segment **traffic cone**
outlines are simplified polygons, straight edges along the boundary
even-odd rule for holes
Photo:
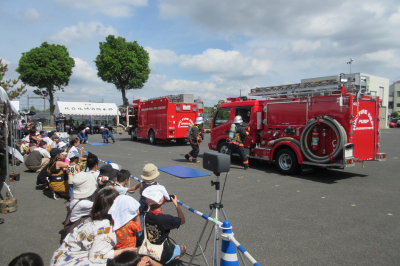
[[[230,222],[226,220],[223,223],[222,237],[221,254],[220,266],[239,266],[239,264],[235,246],[226,236],[233,235],[231,228]]]

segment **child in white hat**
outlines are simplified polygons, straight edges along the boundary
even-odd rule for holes
[[[170,230],[178,228],[185,223],[185,218],[183,213],[178,204],[178,200],[176,195],[172,197],[169,196],[164,186],[158,185],[154,185],[145,189],[142,195],[147,198],[146,203],[150,206],[150,210],[144,215],[144,231],[145,233],[144,238],[149,240],[153,244],[160,245],[164,243],[164,248],[160,258],[154,258],[157,260],[163,265],[180,258],[186,253],[186,246],[172,244],[169,238]],[[167,201],[172,201],[176,208],[179,217],[175,217],[167,214],[163,214],[162,207]]]
[[[136,233],[141,232],[142,228],[141,230],[139,215],[139,202],[133,198],[129,196],[125,195],[119,195],[115,200],[108,212],[112,217],[113,225],[113,230],[116,235],[117,242],[114,248],[115,250],[124,249],[129,247],[136,248]]]

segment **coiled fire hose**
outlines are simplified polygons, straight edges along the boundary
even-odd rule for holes
[[[333,118],[326,116],[318,116],[306,126],[303,131],[300,138],[300,142],[301,148],[305,157],[312,162],[319,163],[326,163],[331,162],[335,159],[342,154],[343,145],[347,143],[347,134],[345,130],[342,125]],[[320,123],[326,124],[328,126],[332,128],[335,133],[337,137],[337,144],[335,148],[331,154],[324,156],[318,156],[313,153],[310,149],[308,143],[307,144],[308,137],[313,128]]]
[[[294,143],[300,147],[301,147],[300,142],[297,140],[293,138],[288,137],[285,137],[281,138],[274,140],[268,142],[268,145],[271,146],[272,146],[282,141],[290,141]]]

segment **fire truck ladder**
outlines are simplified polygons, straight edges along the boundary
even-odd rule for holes
[[[355,86],[358,85],[362,90],[363,94],[368,92],[369,88],[368,83],[369,83],[369,79],[364,80],[360,77],[355,80],[349,81],[345,83],[347,84],[342,83],[337,79],[310,82],[266,87],[257,87],[251,90],[248,96],[261,96],[267,98],[283,98],[281,97],[289,98],[301,96],[308,96],[329,95],[333,93],[341,90],[341,86],[345,86],[348,92],[356,90]]]
[[[149,99],[146,101],[156,100],[160,99],[167,98],[171,101],[169,102],[175,102],[177,103],[181,101],[181,96],[179,95],[167,95],[165,96],[157,97]]]
[[[327,95],[335,91],[340,91],[341,83],[334,81],[317,81],[319,82],[300,83],[284,85],[277,86],[263,87],[257,87],[251,90],[249,96],[260,96],[268,98],[294,97],[301,96]]]

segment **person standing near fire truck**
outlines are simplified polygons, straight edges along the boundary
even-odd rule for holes
[[[192,127],[190,134],[190,144],[192,148],[192,149],[189,153],[184,156],[188,162],[189,160],[190,162],[190,157],[192,157],[192,162],[198,163],[201,162],[197,160],[197,157],[200,151],[199,146],[204,139],[204,129],[203,124],[204,122],[202,117],[197,117],[195,121],[195,125],[193,126]]]
[[[234,135],[232,139],[230,139],[229,146],[229,150],[226,154],[230,155],[233,153],[237,153],[243,161],[244,167],[245,170],[249,169],[249,162],[244,150],[244,144],[243,146],[244,139],[250,134],[249,129],[245,123],[243,123],[243,120],[241,116],[236,116],[234,120],[234,123],[236,126]]]

